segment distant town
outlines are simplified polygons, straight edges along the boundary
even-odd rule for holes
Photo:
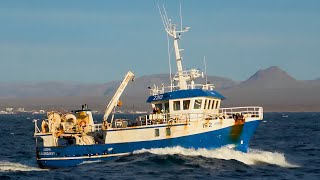
[[[3,114],[10,114],[25,113],[40,114],[45,114],[46,112],[46,111],[41,109],[39,110],[33,110],[29,111],[25,110],[26,109],[22,107],[18,108],[14,108],[8,107],[3,110],[0,110],[0,115]]]

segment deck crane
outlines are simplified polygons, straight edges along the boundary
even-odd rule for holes
[[[130,81],[134,79],[134,74],[130,71],[129,70],[124,79],[118,88],[116,92],[109,103],[105,111],[105,112],[103,120],[103,127],[108,127],[108,123],[107,120],[109,116],[113,109],[117,106],[119,99],[129,82]],[[112,117],[111,124],[112,124],[113,119]]]

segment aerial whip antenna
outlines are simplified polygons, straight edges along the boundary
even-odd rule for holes
[[[170,32],[169,26],[169,22],[166,11],[165,12],[165,8],[163,4],[164,14],[162,12],[158,3],[157,4],[163,25],[166,31],[169,32]],[[168,58],[169,68],[170,74],[169,72],[170,76],[170,82],[171,92],[172,90],[172,85],[173,87],[172,80],[172,72],[171,63],[170,46],[170,42],[168,33],[167,34],[167,44]]]
[[[181,1],[180,3],[180,31],[182,31],[182,11],[181,8],[182,10],[181,5]]]
[[[172,92],[172,85],[173,87],[172,80],[172,74],[171,61],[170,48],[170,44],[169,35],[167,34],[166,38],[167,36],[167,44],[168,58],[169,64],[170,78],[170,86]]]
[[[206,84],[208,84],[208,80],[207,71],[206,62],[206,58],[204,55],[204,59],[202,60],[204,60],[205,74],[205,78]]]
[[[159,5],[157,2],[157,4],[159,11],[161,19],[163,23],[163,25],[166,31],[167,31],[168,27],[167,29],[167,26],[164,15],[162,13]]]

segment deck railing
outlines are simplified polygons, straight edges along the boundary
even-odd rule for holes
[[[162,94],[167,92],[171,92],[174,91],[179,90],[180,87],[176,85],[168,86],[164,86],[162,85],[161,87],[157,86],[152,87],[150,90],[150,94],[153,95],[157,95]],[[212,90],[214,89],[214,85],[212,84],[192,84],[194,85],[188,84],[187,87],[187,89],[199,89],[208,90]]]
[[[99,124],[90,125],[91,129],[91,132],[99,131],[102,130],[102,124],[101,123]]]
[[[254,118],[263,119],[263,108],[255,106],[250,106],[246,107],[221,108],[214,112],[192,113],[170,113],[150,114],[139,116],[136,120],[136,124],[132,127],[153,125],[166,124],[170,125],[175,124],[187,124],[190,122],[202,120],[228,119],[234,118],[234,115],[240,114],[247,118]],[[89,132],[94,132],[102,130],[102,124],[95,124],[89,126]],[[118,121],[128,121],[126,120],[116,120],[114,124],[109,126],[108,128],[125,128],[128,126],[117,126],[116,123]],[[35,134],[42,134],[40,129],[37,124],[37,119],[34,120],[35,126]],[[122,124],[127,124],[126,122]]]
[[[235,114],[241,114],[245,117],[256,117],[262,119],[263,119],[263,109],[262,107],[254,106],[249,106],[247,107],[240,107],[224,108],[220,108],[219,110],[219,114],[222,115],[230,117]]]

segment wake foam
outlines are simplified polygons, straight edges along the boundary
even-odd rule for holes
[[[42,171],[45,169],[41,169],[36,167],[28,166],[23,164],[10,162],[6,161],[0,161],[0,172],[8,172],[12,171],[10,172],[23,171]]]
[[[80,165],[89,164],[101,162],[101,160],[97,160],[95,161],[85,161],[79,164]]]
[[[132,152],[134,153],[132,154],[149,153],[160,155],[169,155],[180,154],[186,156],[200,156],[208,158],[220,159],[229,160],[233,159],[241,162],[248,165],[254,165],[260,163],[264,163],[277,165],[282,167],[293,168],[299,167],[298,165],[292,164],[288,162],[285,158],[284,154],[276,152],[271,152],[259,150],[250,149],[248,153],[245,153],[238,151],[225,147],[220,148],[211,150],[203,149],[186,149],[178,146],[176,147],[159,148],[149,149],[143,149]]]

